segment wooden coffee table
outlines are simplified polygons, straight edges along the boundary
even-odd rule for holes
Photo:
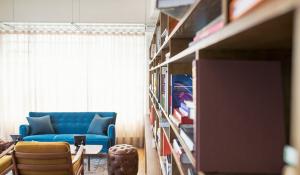
[[[91,157],[101,158],[102,157],[107,157],[107,154],[103,153],[101,153],[101,151],[103,147],[102,145],[85,145],[84,148],[83,156],[87,158],[88,160],[88,171],[90,171],[90,161]],[[74,155],[76,154],[76,146],[74,145],[70,145],[71,150],[71,154]]]

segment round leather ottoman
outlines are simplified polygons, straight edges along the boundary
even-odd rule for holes
[[[110,148],[108,154],[108,164],[107,162],[108,170],[108,174],[111,175],[136,175],[138,172],[138,153],[136,148],[130,145],[124,144],[119,144],[121,145],[116,145]]]

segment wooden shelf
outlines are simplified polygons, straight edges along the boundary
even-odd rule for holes
[[[161,173],[160,167],[159,158],[157,154],[157,150],[152,148],[151,146],[152,144],[152,138],[153,138],[150,126],[149,119],[147,119],[149,118],[145,119],[145,146],[146,160],[147,174],[156,174],[160,175]]]
[[[246,16],[230,23],[221,30],[187,48],[178,54],[162,63],[150,69],[150,71],[156,70],[158,68],[173,62],[184,61],[190,61],[196,51],[215,50],[237,50],[246,49],[250,50],[257,49],[273,50],[278,49],[290,49],[292,44],[292,43],[288,41],[292,41],[293,19],[293,15],[292,11],[296,8],[299,3],[297,0],[287,0],[283,1],[279,0],[272,0],[265,3],[253,12]],[[188,20],[185,19],[179,23],[172,33],[174,35],[183,21]],[[168,39],[172,38],[172,34]],[[265,38],[262,42],[261,38]],[[284,27],[277,27],[282,26]]]
[[[190,151],[185,142],[181,137],[179,131],[179,130],[173,123],[169,117],[168,115],[167,117],[166,117],[169,122],[172,129],[176,136],[184,151],[187,155],[188,158],[193,166],[195,166],[195,158],[192,152]]]
[[[285,89],[284,96],[288,98],[287,101],[291,101],[289,97],[295,95],[290,92],[290,82],[292,72],[287,74],[291,69],[293,62],[289,60],[293,57],[300,56],[292,49],[299,48],[300,43],[299,36],[297,41],[295,36],[300,30],[299,20],[300,16],[300,0],[266,0],[238,19],[228,23],[220,30],[199,41],[192,44],[188,47],[187,45],[201,28],[207,24],[198,21],[205,11],[215,11],[207,15],[208,21],[214,17],[214,13],[217,9],[211,8],[217,1],[203,0],[196,0],[184,16],[170,33],[166,40],[157,51],[154,56],[149,62],[149,73],[155,75],[161,76],[160,69],[163,66],[167,66],[169,78],[171,74],[191,74],[191,69],[199,71],[199,67],[196,68],[191,66],[192,62],[196,60],[200,61],[208,57],[222,61],[235,59],[252,61],[263,60],[269,62],[269,60],[280,60],[284,68],[282,75],[285,78],[283,84]],[[205,175],[200,170],[211,172],[211,170],[203,168],[203,164],[199,164],[200,160],[207,163],[209,159],[203,157],[204,153],[210,152],[211,149],[216,150],[216,147],[212,148],[204,144],[201,148],[205,147],[208,149],[203,152],[191,152],[187,145],[180,135],[180,130],[172,121],[169,115],[162,106],[153,91],[149,89],[151,103],[155,104],[155,112],[159,116],[165,117],[170,125],[170,137],[166,137],[169,144],[175,137],[181,145],[191,163],[190,167],[181,163],[179,157],[172,148],[172,156],[177,168],[174,173],[187,174],[187,169],[191,167],[192,169],[197,170],[199,175]],[[194,126],[196,129],[196,133],[197,144],[195,140],[196,149],[200,147],[203,143],[203,137],[199,138],[199,128],[206,128],[199,124]],[[205,98],[199,93],[193,96],[196,100]],[[200,79],[204,82],[204,78],[194,77],[198,88]],[[199,106],[196,110],[196,121],[202,113],[197,110]],[[169,51],[172,58],[166,59],[164,56]],[[156,22],[165,27],[164,20]],[[219,120],[210,118],[209,126],[213,124],[212,120]],[[167,135],[166,129],[162,127],[161,131]],[[154,79],[159,82],[161,77],[156,76]],[[289,111],[290,105],[291,102],[286,105],[287,111]],[[170,85],[168,84],[168,94],[170,97]],[[237,170],[242,172],[235,174],[243,174],[242,171],[248,170]],[[207,121],[202,116],[201,120]],[[239,159],[235,159],[237,165]],[[294,46],[298,43],[298,47]],[[168,50],[164,49],[168,46]],[[203,100],[199,100],[204,104]],[[285,116],[289,117],[289,113]],[[239,146],[244,148],[247,146]],[[228,153],[227,149],[224,153]],[[223,140],[219,139],[220,143]],[[280,144],[273,144],[278,146]],[[281,61],[286,58],[287,60]]]
[[[187,169],[192,167],[187,165],[182,164],[179,157],[173,149],[172,150],[172,154],[175,161],[177,165],[179,171],[181,175],[186,175],[187,173]]]

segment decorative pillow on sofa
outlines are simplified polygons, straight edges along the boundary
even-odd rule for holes
[[[106,135],[107,130],[109,125],[114,122],[112,117],[101,117],[100,115],[96,114],[93,119],[88,129],[87,133],[89,134]]]
[[[27,120],[29,124],[31,131],[31,135],[46,134],[53,134],[55,133],[50,119],[50,115],[45,115],[47,116],[39,117],[27,117]]]

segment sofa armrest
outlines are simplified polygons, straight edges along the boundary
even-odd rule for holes
[[[110,124],[108,127],[107,135],[110,137],[111,141],[111,146],[115,145],[115,125],[114,124]]]
[[[30,128],[29,125],[27,125],[23,124],[25,125],[20,125],[19,130],[19,134],[20,134],[23,139],[24,137],[29,135]]]

